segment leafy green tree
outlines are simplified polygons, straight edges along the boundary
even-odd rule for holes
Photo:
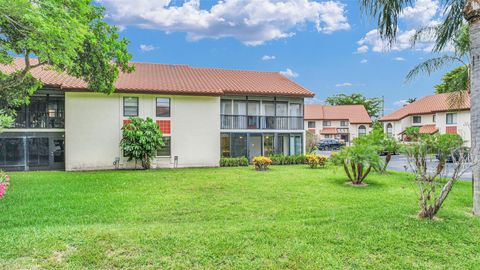
[[[91,90],[109,94],[115,90],[114,83],[120,71],[129,72],[134,69],[128,63],[131,57],[127,50],[128,40],[119,38],[117,27],[108,25],[104,20],[104,8],[94,4],[87,0],[40,0],[0,0],[0,64],[7,65],[12,64],[15,55],[24,58],[24,66],[15,72],[7,73],[0,72],[0,105],[2,118],[12,118],[15,113],[15,107],[28,103],[31,95],[42,86],[41,82],[35,79],[31,74],[32,69],[46,66],[59,72],[64,72],[72,76],[83,79]],[[10,121],[2,121],[3,125]]]
[[[151,166],[151,159],[155,157],[158,149],[165,145],[164,144],[162,138],[162,133],[160,130],[158,125],[150,118],[143,119],[141,118],[135,117],[129,119],[129,123],[124,124],[122,128],[122,134],[123,136],[120,145],[125,156],[128,157],[128,161],[134,160],[136,163],[140,161],[143,168],[148,170]]]
[[[438,84],[434,86],[436,93],[447,93],[451,92],[464,91],[469,89],[469,81],[468,66],[464,65],[465,66],[460,66],[446,73],[442,78],[442,83]]]
[[[345,94],[337,94],[326,98],[326,102],[331,105],[364,105],[368,113],[372,117],[378,117],[382,110],[383,102],[381,98],[368,98],[363,95],[359,93],[354,93],[349,95]]]
[[[393,154],[399,151],[399,145],[397,141],[384,133],[383,128],[379,129],[380,128],[374,128],[371,133],[365,136],[359,137],[354,139],[353,143],[356,145],[362,145],[369,146],[375,149],[378,155],[385,155],[385,160],[382,165],[373,169],[377,169],[384,174]]]

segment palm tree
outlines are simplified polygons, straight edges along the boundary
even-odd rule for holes
[[[447,46],[450,42],[454,41],[457,34],[461,29],[465,19],[468,24],[470,60],[470,78],[471,116],[472,148],[472,153],[474,160],[479,161],[480,155],[480,79],[480,0],[440,0],[439,3],[444,9],[445,13],[444,19],[438,27],[435,33],[436,44],[434,50],[440,51]],[[398,19],[404,9],[413,5],[416,1],[404,0],[360,0],[362,8],[367,14],[374,17],[377,21],[379,28],[379,34],[391,44],[395,43],[398,27]],[[473,167],[473,215],[480,215],[480,164],[476,163]]]

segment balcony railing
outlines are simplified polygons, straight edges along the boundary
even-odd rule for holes
[[[303,130],[303,117],[301,116],[296,117],[292,116],[258,116],[236,115],[221,115],[221,129],[252,129],[275,130]]]

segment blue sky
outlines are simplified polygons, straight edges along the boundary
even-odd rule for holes
[[[214,67],[232,69],[244,69],[264,71],[284,71],[293,79],[316,94],[315,99],[309,102],[320,102],[331,94],[359,92],[371,97],[385,96],[386,113],[401,106],[401,101],[413,97],[419,97],[433,93],[433,85],[439,82],[442,72],[427,76],[423,76],[410,83],[405,83],[405,75],[413,66],[434,55],[429,52],[432,42],[427,40],[415,48],[410,47],[409,38],[418,28],[438,23],[442,13],[436,0],[417,0],[414,6],[403,14],[400,20],[398,41],[392,49],[387,49],[376,33],[374,21],[361,13],[357,1],[267,0],[250,0],[198,1],[140,0],[136,1],[120,0],[98,0],[107,7],[108,21],[121,27],[121,35],[132,41],[129,47],[135,61],[162,63],[188,64],[195,67]]]

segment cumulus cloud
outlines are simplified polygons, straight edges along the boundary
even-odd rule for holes
[[[319,2],[311,0],[227,0],[219,1],[212,5],[210,9],[200,9],[200,0],[187,0],[180,5],[173,5],[171,0],[95,0],[106,7],[108,19],[124,26],[132,25],[143,28],[156,29],[167,32],[186,32],[188,40],[197,40],[205,38],[216,38],[233,37],[248,45],[254,46],[262,44],[266,41],[285,38],[293,36],[297,28],[311,23],[318,32],[328,34],[337,31],[350,29],[344,4],[336,1]]]
[[[337,87],[348,87],[353,86],[353,84],[349,82],[343,82],[345,83],[341,83],[334,85]]]
[[[397,37],[394,43],[390,44],[381,38],[377,29],[374,29],[366,33],[364,37],[357,42],[357,53],[365,53],[369,51],[378,52],[401,51],[409,49],[412,49],[420,51],[430,52],[434,47],[435,41],[433,37],[425,36],[412,47],[412,39],[418,29],[428,26],[433,26],[438,24],[442,12],[439,6],[438,0],[417,0],[413,6],[405,8],[399,17],[399,24],[405,28],[403,29],[397,29]]]
[[[359,62],[362,64],[364,64],[368,63],[368,60],[367,59],[363,59]]]
[[[276,56],[270,55],[266,55],[262,56],[261,60],[265,61],[274,60],[276,59]]]
[[[155,46],[146,44],[142,44],[140,45],[140,49],[142,52],[146,52],[151,51],[155,49]]]
[[[402,57],[396,57],[392,59],[395,61],[406,61],[406,59]]]
[[[285,68],[287,69],[284,71],[280,71],[279,73],[289,78],[294,78],[299,76],[300,75],[289,68]]]

